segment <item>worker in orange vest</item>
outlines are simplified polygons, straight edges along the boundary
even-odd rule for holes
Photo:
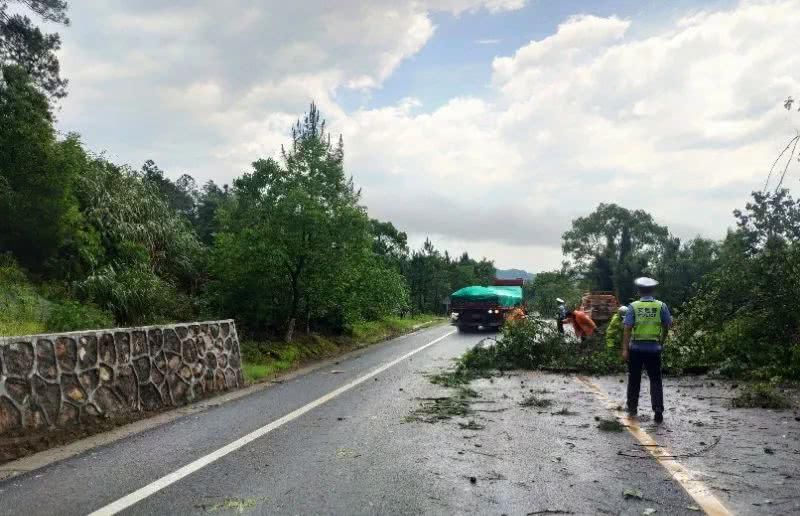
[[[570,315],[570,317],[575,333],[582,341],[584,340],[593,334],[597,327],[593,320],[585,312],[578,310],[573,310]]]

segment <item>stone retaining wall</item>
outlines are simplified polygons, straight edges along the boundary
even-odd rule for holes
[[[244,386],[238,338],[233,320],[15,337],[0,337],[0,435],[9,431],[30,428],[36,429],[62,427],[80,423],[90,423],[97,418],[181,405],[207,393],[232,389]]]

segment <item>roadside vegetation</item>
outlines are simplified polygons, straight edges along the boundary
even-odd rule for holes
[[[287,144],[278,156],[252,156],[253,164],[230,184],[197,183],[191,175],[165,171],[145,156],[139,168],[115,162],[86,148],[77,134],[56,131],[54,123],[59,101],[69,92],[58,66],[59,35],[42,33],[29,18],[15,12],[0,19],[0,264],[0,335],[234,317],[242,337],[262,342],[311,342],[316,335],[368,342],[383,339],[414,324],[413,315],[443,312],[442,300],[459,287],[490,283],[496,271],[492,261],[439,251],[429,239],[418,250],[409,249],[407,235],[390,222],[372,219],[361,202],[360,191],[344,167],[345,141],[331,134],[315,104],[287,133]],[[726,376],[764,381],[800,379],[800,204],[785,186],[796,158],[794,137],[775,163],[762,191],[734,213],[735,228],[719,241],[699,237],[682,241],[645,211],[604,203],[587,215],[575,219],[561,242],[568,261],[558,270],[540,273],[526,289],[529,308],[547,318],[554,317],[556,296],[575,308],[585,290],[609,290],[627,304],[634,296],[632,279],[649,274],[662,282],[657,295],[671,306],[676,322],[665,351],[665,366],[672,372],[713,371]],[[531,321],[507,327],[502,344],[476,350],[464,357],[462,378],[493,367],[556,368],[600,373],[622,369],[617,350],[606,348],[600,338],[582,343],[567,342],[546,327]],[[55,27],[68,24],[66,2],[38,2],[32,15]],[[785,108],[797,113],[790,98]],[[0,0],[2,13],[9,2]]]
[[[566,298],[569,308],[577,308],[579,293],[590,290],[611,290],[624,304],[634,300],[633,279],[638,276],[652,276],[661,281],[656,296],[668,304],[674,317],[674,326],[665,345],[664,366],[670,373],[712,372],[723,376],[758,381],[800,381],[800,313],[796,308],[800,294],[800,200],[793,198],[788,190],[778,187],[772,191],[754,192],[743,209],[733,211],[735,226],[721,242],[698,238],[683,243],[643,211],[633,211],[614,205],[601,205],[589,216],[576,219],[571,230],[564,234],[563,250],[573,259],[560,270],[538,275],[526,291],[536,310],[546,318],[555,317],[555,297]],[[596,373],[618,371],[621,367],[618,343],[608,350],[600,335],[582,344],[563,341],[553,330],[531,321],[506,327],[503,339],[509,341],[495,351],[478,351],[474,353],[499,353],[497,365],[505,368],[507,359],[524,368],[558,367]]]
[[[344,168],[344,141],[329,132],[321,114],[313,103],[304,117],[287,130],[287,144],[278,156],[252,156],[253,165],[229,184],[199,183],[188,174],[168,173],[144,155],[140,168],[118,163],[85,147],[77,134],[57,131],[54,125],[59,103],[68,93],[67,80],[60,75],[57,52],[60,46],[59,34],[44,34],[28,16],[7,10],[8,0],[0,1],[0,155],[0,335],[6,335],[234,317],[241,336],[259,341],[325,346],[315,335],[372,343],[412,328],[420,315],[443,312],[442,300],[453,290],[475,283],[489,283],[496,272],[492,261],[463,255],[454,258],[427,240],[418,251],[409,249],[407,235],[390,222],[371,219],[361,201],[360,190]],[[26,15],[49,22],[48,27],[68,26],[66,2],[48,1],[18,5],[32,8]],[[272,365],[254,364],[247,367],[260,374],[296,361],[289,346],[288,355]]]
[[[244,376],[249,383],[258,382],[296,368],[307,362],[334,357],[346,352],[411,332],[418,329],[442,322],[444,318],[425,315],[417,315],[404,318],[396,317],[386,317],[379,320],[355,324],[349,334],[330,336],[315,334],[297,336],[292,342],[274,341],[260,341],[246,340],[241,343]]]

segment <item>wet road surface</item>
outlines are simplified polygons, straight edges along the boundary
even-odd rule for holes
[[[431,399],[453,397],[454,390],[431,384],[427,375],[449,367],[453,359],[487,335],[453,333],[449,326],[440,326],[372,347],[333,364],[236,400],[0,483],[0,514],[85,514],[104,507],[339,389],[339,393],[261,436],[123,509],[122,514],[199,514],[210,513],[297,514],[631,514],[697,514],[697,504],[660,464],[645,454],[630,432],[600,432],[595,419],[611,417],[607,407],[576,377],[525,371],[472,382],[477,397],[470,400],[469,413],[429,424],[410,416]],[[667,422],[660,428],[644,420],[641,427],[673,451],[687,468],[735,514],[800,514],[799,424],[791,411],[730,410],[723,407],[729,386],[696,379],[667,380]],[[621,376],[589,379],[612,398],[622,400]],[[549,407],[522,407],[519,402],[532,394],[551,401]],[[398,359],[441,337],[440,341],[402,360]],[[369,372],[398,361],[373,377]],[[644,381],[642,407],[647,407],[647,389]]]

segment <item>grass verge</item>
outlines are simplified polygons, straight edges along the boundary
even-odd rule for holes
[[[62,289],[55,285],[35,285],[29,281],[24,272],[12,262],[0,255],[0,336],[15,336],[111,327],[115,324],[111,314],[93,305],[70,299]]]
[[[305,363],[328,358],[413,331],[445,320],[440,317],[419,315],[406,318],[392,317],[381,320],[356,324],[349,335],[331,337],[318,335],[300,335],[292,343],[256,341],[242,341],[241,346],[243,361],[242,368],[247,383],[255,383],[275,376],[282,372],[294,369]]]
[[[444,322],[446,318],[428,315],[416,315],[404,318],[398,317],[389,317],[376,321],[363,322],[354,324],[351,330],[351,338],[353,342],[359,345],[367,345],[372,344],[408,333],[417,329],[423,327],[439,322]]]

